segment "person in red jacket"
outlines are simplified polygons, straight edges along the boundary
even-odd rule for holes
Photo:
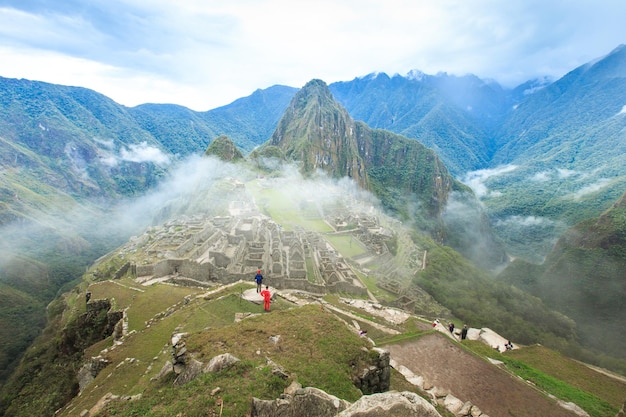
[[[266,286],[265,289],[260,292],[260,295],[263,297],[264,301],[264,310],[266,311],[270,311],[271,294],[269,290],[268,286]]]

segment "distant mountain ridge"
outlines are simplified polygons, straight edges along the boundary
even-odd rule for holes
[[[424,75],[418,79],[399,76],[390,77],[385,74],[377,74],[347,82],[332,83],[330,87],[333,94],[355,119],[363,121],[371,127],[389,130],[407,137],[417,139],[426,146],[434,149],[445,161],[451,172],[458,175],[469,170],[479,169],[487,166],[494,151],[493,145],[485,140],[506,114],[507,108],[513,105],[513,101],[508,92],[495,83],[487,83],[474,76],[459,78],[445,75],[435,76]]]

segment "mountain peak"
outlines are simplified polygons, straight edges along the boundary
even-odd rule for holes
[[[207,148],[205,152],[205,156],[215,156],[224,161],[234,162],[245,159],[240,150],[236,147],[235,143],[226,135],[222,135],[217,138],[213,140]]]
[[[368,182],[364,165],[356,149],[354,122],[344,108],[336,102],[328,86],[323,80],[313,79],[306,84],[293,98],[278,125],[271,139],[266,145],[280,147],[288,159],[301,163],[301,171],[306,175],[311,175],[317,170],[322,170],[337,178],[347,176],[354,179],[361,186],[368,189]]]
[[[327,84],[323,81],[319,79],[313,79],[305,84],[296,94],[291,103],[296,107],[307,106],[313,104],[322,106],[326,105],[331,106],[336,106],[337,104]]]

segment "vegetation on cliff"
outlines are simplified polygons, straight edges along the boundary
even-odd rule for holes
[[[578,323],[581,342],[595,350],[596,354],[588,353],[584,355],[585,360],[595,359],[596,363],[626,372],[626,353],[623,348],[626,344],[626,337],[623,332],[610,330],[619,328],[626,320],[626,302],[623,295],[626,290],[626,282],[624,272],[626,268],[626,194],[601,216],[584,221],[576,225],[563,234],[542,265],[532,265],[520,260],[516,261],[501,274],[502,278],[545,300],[550,300],[553,306],[572,318]],[[621,359],[621,363],[612,359],[610,356]],[[607,356],[598,352],[604,352]]]

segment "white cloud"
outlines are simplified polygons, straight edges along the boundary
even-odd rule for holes
[[[495,226],[499,227],[504,226],[508,227],[513,226],[530,227],[551,225],[555,223],[551,220],[546,218],[534,216],[509,216],[507,217],[496,221]]]
[[[567,169],[557,169],[558,176],[560,179],[564,179],[577,175],[581,174],[580,173],[576,171]]]
[[[550,171],[543,171],[535,174],[531,177],[531,181],[542,182],[546,182],[550,180],[551,175]]]
[[[576,201],[579,200],[588,195],[596,192],[606,187],[610,184],[611,180],[606,178],[602,178],[593,183],[588,185],[582,188],[576,192],[570,194],[565,197],[570,198]]]
[[[489,195],[494,196],[493,192],[490,193],[485,183],[488,179],[497,176],[513,171],[518,167],[514,165],[507,165],[489,169],[485,169],[468,172],[461,181],[470,187],[478,198],[485,197]]]
[[[142,163],[140,162],[151,162],[162,165],[169,164],[170,160],[169,156],[161,151],[160,149],[154,147],[148,146],[146,142],[143,142],[139,144],[132,144],[127,148],[122,148],[120,151],[120,158],[127,161]]]
[[[584,1],[546,3],[538,0],[498,2],[494,0],[462,1],[391,0],[387,1],[326,0],[312,1],[263,0],[231,2],[188,0],[174,2],[162,0],[119,0],[108,2],[37,2],[5,0],[0,9],[0,55],[3,64],[0,76],[30,79],[91,88],[127,106],[151,102],[182,104],[196,110],[206,110],[224,105],[257,89],[279,84],[301,87],[312,78],[320,78],[328,83],[347,80],[377,71],[404,74],[414,69],[430,74],[441,72],[460,75],[470,73],[511,86],[533,78],[546,76],[559,77],[576,67],[608,53],[626,38],[626,32],[621,17],[626,15],[626,1],[604,0],[590,5]]]

